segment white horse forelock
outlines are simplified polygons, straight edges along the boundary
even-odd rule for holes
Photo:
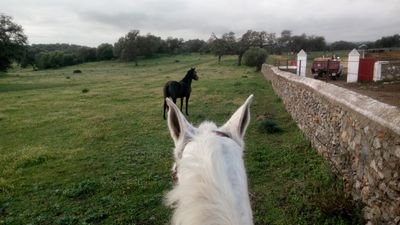
[[[174,187],[166,196],[166,204],[174,209],[172,224],[177,225],[229,225],[253,225],[252,214],[248,194],[247,179],[243,159],[243,141],[233,138],[219,135],[215,131],[225,132],[232,136],[241,137],[245,134],[234,134],[231,128],[224,127],[218,128],[213,122],[203,122],[197,129],[188,124],[181,126],[180,132],[184,131],[185,127],[190,129],[190,135],[184,135],[180,138],[171,133],[175,141],[175,160],[178,180]],[[170,130],[172,133],[171,126],[172,122],[169,121]],[[185,119],[180,118],[182,122],[187,123]],[[247,127],[248,121],[242,121]],[[228,121],[226,124],[237,124]],[[181,112],[176,112],[179,118]],[[190,136],[189,140],[182,140]],[[236,112],[231,119],[234,119]],[[250,100],[245,102],[249,104]]]

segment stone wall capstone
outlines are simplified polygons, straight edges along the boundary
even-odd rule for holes
[[[363,210],[364,216],[369,225],[387,224],[391,225],[400,224],[400,112],[399,108],[385,104],[370,98],[340,87],[318,80],[297,76],[291,73],[281,71],[277,68],[267,65],[263,65],[262,71],[265,77],[270,80],[275,91],[282,99],[287,110],[303,132],[310,140],[316,149],[330,164],[335,173],[342,177],[345,184],[345,191],[351,194],[355,200],[360,200],[366,205]]]

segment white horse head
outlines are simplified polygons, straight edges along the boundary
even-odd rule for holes
[[[175,145],[174,153],[175,163],[172,171],[176,174],[177,181],[173,189],[166,195],[166,203],[175,209],[172,220],[172,224],[181,225],[209,225],[213,224],[226,225],[253,225],[252,214],[248,193],[247,180],[243,159],[244,142],[243,138],[250,120],[250,104],[254,95],[251,95],[223,126],[218,128],[213,122],[204,122],[197,128],[191,125],[172,101],[168,99],[166,100],[169,107],[168,116],[168,122],[169,130]]]

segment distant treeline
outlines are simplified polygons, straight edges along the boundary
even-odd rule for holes
[[[183,39],[170,37],[164,40],[160,37],[151,34],[143,35],[137,30],[132,30],[122,37],[120,37],[116,43],[112,44],[104,43],[95,48],[70,44],[33,44],[26,47],[24,53],[19,62],[22,67],[32,66],[35,69],[39,69],[58,68],[88,62],[104,60],[118,59],[122,61],[132,61],[138,63],[139,58],[150,58],[159,55],[169,55],[187,53],[212,53],[218,56],[219,61],[225,55],[238,55],[238,64],[241,64],[242,57],[246,50],[252,47],[264,48],[270,54],[281,54],[285,52],[297,52],[301,49],[308,51],[325,51],[350,50],[364,44],[370,48],[381,48],[400,47],[400,35],[397,34],[392,36],[383,37],[375,42],[359,43],[343,41],[338,41],[327,44],[324,37],[304,34],[300,35],[292,35],[292,31],[286,30],[282,31],[278,38],[275,33],[270,33],[263,31],[255,31],[249,30],[240,37],[236,37],[234,32],[225,33],[219,38],[213,33],[208,41],[197,39],[185,41]]]
[[[70,44],[34,44],[26,46],[24,53],[19,62],[22,67],[31,66],[36,69],[41,69],[56,68],[88,62],[103,60],[119,59],[125,61],[136,61],[140,58],[148,58],[163,54],[177,54],[199,52],[205,52],[206,42],[198,39],[185,41],[183,39],[171,38],[164,40],[159,37],[149,34],[145,36],[140,36],[138,31],[133,31],[128,33],[125,37],[121,37],[114,45],[104,43],[95,48]]]

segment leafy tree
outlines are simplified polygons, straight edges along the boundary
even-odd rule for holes
[[[213,32],[209,40],[210,46],[211,46],[211,50],[214,54],[218,56],[218,62],[219,64],[223,55],[235,54],[236,52],[236,46],[237,48],[235,35],[232,31],[227,33],[223,34],[221,38],[218,38]]]
[[[35,61],[35,56],[42,51],[38,48],[30,46],[26,46],[26,47],[24,50],[23,55],[20,62],[22,68],[27,68],[25,67],[32,66],[35,70],[36,66]]]
[[[240,66],[242,61],[243,54],[251,47],[253,43],[252,40],[253,40],[252,36],[253,32],[252,30],[248,30],[247,32],[242,35],[242,36],[238,41],[237,46],[238,62],[238,66]]]
[[[205,41],[197,39],[192,39],[194,40],[189,40],[183,43],[183,48],[185,52],[201,52],[201,50],[205,47],[206,43]]]
[[[12,21],[12,17],[0,14],[0,71],[6,71],[11,65],[13,60],[19,61],[23,54],[24,44],[25,46],[27,42],[27,38],[23,32],[23,30],[21,26],[17,24]]]
[[[256,71],[260,71],[263,63],[264,63],[268,56],[267,52],[265,49],[258,47],[252,47],[246,51],[243,56],[244,60],[244,64],[247,66],[254,66],[256,67]]]
[[[304,49],[308,51],[321,51],[326,49],[326,45],[325,38],[321,36],[308,36],[305,34],[301,34],[303,35],[296,36],[292,36],[291,41],[290,50],[294,52],[298,52],[302,49]]]
[[[214,54],[218,57],[218,63],[220,63],[222,57],[225,53],[225,41],[221,38],[219,38],[213,33],[209,40],[209,43],[211,51]]]
[[[357,47],[357,44],[356,44],[352,42],[343,41],[341,40],[342,41],[337,41],[332,43],[329,45],[329,49],[333,51],[336,50],[349,50],[353,49]]]
[[[261,32],[249,30],[245,33],[244,33],[237,43],[238,64],[240,67],[242,60],[243,54],[251,47],[259,47],[261,48],[274,45],[276,42],[275,34],[272,33],[270,34],[264,31],[259,31]]]
[[[98,46],[96,52],[96,58],[99,60],[109,60],[113,58],[114,57],[113,52],[113,47],[112,45],[107,43],[103,43]]]
[[[67,66],[74,65],[78,63],[78,59],[77,59],[76,55],[75,55],[71,53],[64,53],[63,66]]]
[[[139,55],[143,56],[147,58],[153,57],[157,52],[159,52],[161,45],[161,38],[150,34],[149,34],[145,36],[138,36],[137,39],[137,44],[139,51]]]
[[[134,61],[136,65],[138,65],[137,60],[137,58],[139,54],[138,39],[140,30],[131,30],[133,31],[128,32],[125,36],[120,38],[117,43],[114,44],[114,55],[120,59],[124,61]]]
[[[326,41],[325,43],[325,38],[321,36],[315,36],[311,35],[313,36],[308,36],[307,41],[307,45],[306,49],[308,49],[310,51],[319,51],[326,50],[327,48]]]
[[[288,30],[283,30],[279,39],[278,40],[278,44],[281,51],[285,51],[286,52],[291,50],[292,40],[292,31]]]
[[[278,41],[276,37],[275,33],[266,33],[264,42],[263,47],[264,48],[268,51],[266,52],[274,53],[278,53],[279,51],[278,45]]]
[[[120,37],[116,43],[114,43],[113,50],[113,54],[115,58],[117,58],[121,59],[121,55],[125,41],[125,38],[124,37]]]
[[[87,62],[96,61],[97,57],[96,56],[96,48],[86,47],[81,47],[76,54],[77,54],[77,59],[78,57],[79,62]]]
[[[45,51],[49,52],[56,51],[62,51],[68,53],[76,53],[83,47],[87,47],[73,44],[59,43],[55,43],[57,44],[32,44],[31,47],[38,49],[41,51]]]
[[[237,45],[236,44],[236,40],[235,33],[233,32],[229,32],[222,35],[222,39],[224,40],[225,48],[225,55],[231,55],[236,53],[236,49]]]
[[[381,38],[376,41],[375,42],[373,45],[375,48],[385,48],[396,47],[400,47],[400,35],[398,34],[397,34],[390,36],[386,36]]]
[[[42,52],[36,55],[35,56],[35,62],[36,66],[40,69],[46,69],[50,68],[50,54],[47,52]]]
[[[178,54],[182,52],[183,50],[183,43],[184,41],[185,40],[176,38],[168,37],[165,43],[166,45],[166,50],[168,54]]]

